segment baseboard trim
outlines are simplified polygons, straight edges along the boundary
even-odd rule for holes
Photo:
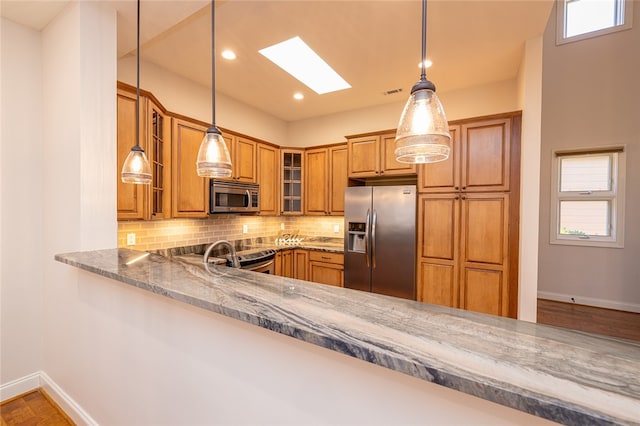
[[[603,308],[612,309],[629,312],[640,313],[640,304],[625,303],[621,302],[603,299],[575,296],[550,292],[538,291],[537,295],[539,299],[544,299],[568,303],[572,303]]]
[[[0,387],[0,401],[3,402],[36,389],[40,386],[40,373],[36,372],[2,385]]]
[[[43,388],[44,390],[67,415],[70,418],[78,425],[99,425],[86,411],[43,371],[40,371],[0,386],[0,401],[4,401],[39,388]]]

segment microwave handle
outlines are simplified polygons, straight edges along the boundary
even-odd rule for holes
[[[249,208],[251,205],[251,195],[249,190],[245,190],[246,201],[245,208]]]

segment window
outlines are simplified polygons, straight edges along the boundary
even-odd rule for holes
[[[615,147],[575,152],[555,152],[552,170],[551,235],[551,244],[559,244],[610,247],[623,247],[624,189],[624,178],[625,164],[624,147]]]
[[[631,28],[633,12],[633,0],[558,0],[557,7],[557,44],[561,44],[593,37]]]

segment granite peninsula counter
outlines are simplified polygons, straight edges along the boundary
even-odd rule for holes
[[[490,401],[564,424],[640,424],[640,343],[598,336],[504,318],[474,313],[358,291],[212,265],[208,271],[188,263],[155,254],[125,249],[109,249],[95,251],[59,254],[54,257],[57,261],[179,301],[252,324],[400,372]]]

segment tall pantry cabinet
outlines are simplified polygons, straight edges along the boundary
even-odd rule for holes
[[[517,286],[519,185],[521,112],[451,123],[452,149],[450,158],[443,162],[419,165],[418,170],[419,201],[418,206],[418,245],[419,261],[417,283],[419,301],[504,316],[517,317]]]

